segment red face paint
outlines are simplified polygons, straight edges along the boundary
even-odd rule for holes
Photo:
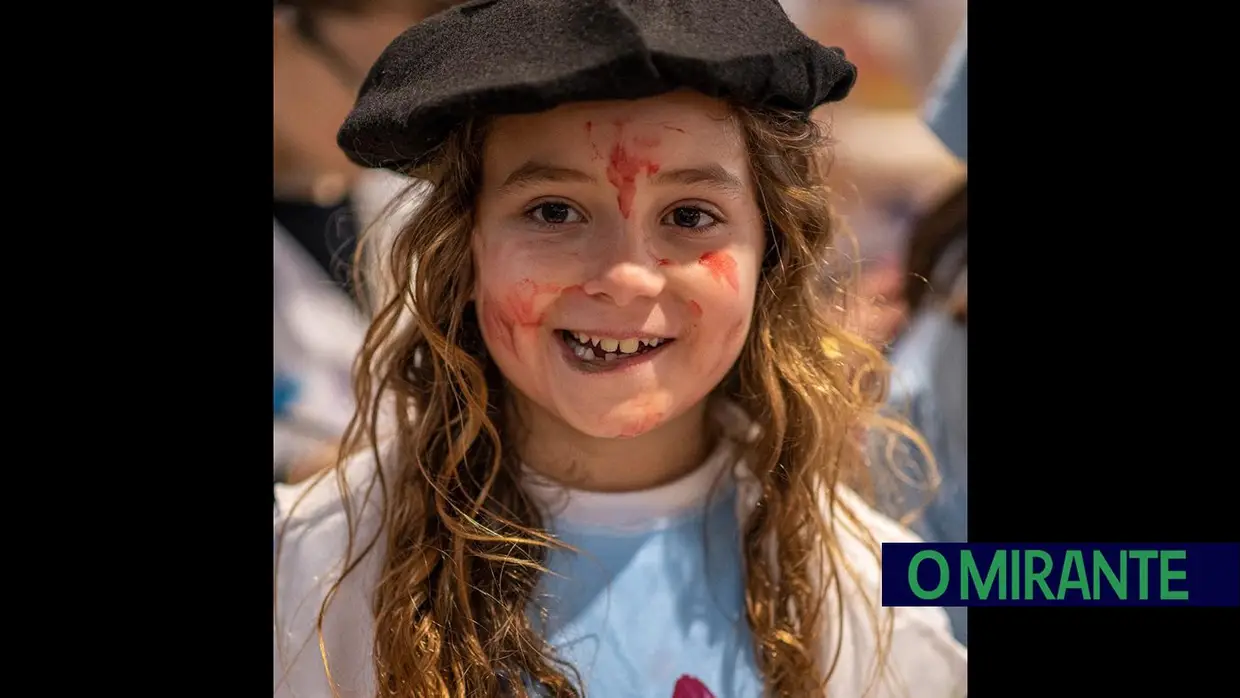
[[[725,282],[734,290],[738,290],[739,286],[736,261],[725,252],[708,252],[700,257],[699,263],[707,268],[716,281]]]
[[[636,422],[623,429],[619,435],[620,438],[631,438],[642,434],[652,429],[663,419],[664,411],[648,411]]]
[[[648,175],[656,173],[659,169],[659,165],[648,160],[632,156],[622,144],[618,143],[612,148],[608,170],[608,176],[610,183],[618,189],[617,199],[619,208],[624,218],[629,218],[636,189],[636,178],[644,168]]]
[[[701,306],[695,301],[689,300],[688,305],[690,312],[694,318],[700,318],[703,313]]]
[[[592,150],[592,158],[595,160],[602,160],[604,158],[598,147],[598,145],[594,142],[592,133],[593,127],[592,121],[587,121],[585,124],[586,135]]]
[[[620,211],[626,220],[630,215],[636,190],[636,179],[644,169],[648,176],[657,173],[660,167],[658,163],[631,153],[624,145],[623,131],[624,123],[620,122],[616,124],[617,129],[616,142],[611,150],[607,174],[610,183],[618,189],[617,201]],[[635,145],[644,148],[652,148],[659,144],[657,139],[635,139]]]
[[[532,330],[542,325],[545,313],[535,311],[536,301],[542,296],[553,294],[562,294],[580,288],[579,286],[564,287],[554,284],[540,284],[525,278],[520,282],[499,301],[487,294],[482,319],[495,342],[511,353],[515,351],[514,333],[523,330]]]
[[[507,306],[515,324],[526,327],[536,327],[542,323],[542,316],[535,313],[534,306],[539,296],[560,293],[564,287],[552,284],[539,284],[528,279],[523,279],[506,297]]]

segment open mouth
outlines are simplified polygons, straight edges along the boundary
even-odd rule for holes
[[[559,335],[571,354],[585,367],[610,368],[631,364],[646,359],[662,350],[676,340],[662,337],[636,337],[620,338],[590,335],[569,330],[559,330]]]

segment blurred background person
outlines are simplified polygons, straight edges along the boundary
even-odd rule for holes
[[[893,350],[890,407],[907,418],[922,435],[934,457],[939,483],[912,526],[923,538],[933,541],[968,541],[967,368],[967,173],[933,206],[928,208],[913,228],[907,258],[907,283],[904,295],[911,315],[908,328],[899,338]],[[927,104],[926,117],[931,128],[962,161],[967,161],[967,25],[963,25]],[[965,608],[949,608],[956,638],[967,645],[967,614]]]
[[[274,456],[276,480],[299,480],[333,462],[337,442],[353,413],[350,368],[368,324],[351,284],[351,264],[359,235],[373,225],[380,233],[409,213],[408,207],[389,213],[387,207],[410,182],[385,171],[364,170],[350,163],[336,143],[336,134],[372,64],[391,41],[411,25],[454,3],[440,0],[282,0],[273,3],[273,82]]]
[[[861,332],[879,345],[889,345],[907,325],[907,309],[902,301],[908,236],[915,215],[940,199],[959,179],[965,167],[924,122],[923,105],[933,90],[934,75],[947,54],[968,9],[965,0],[783,0],[789,14],[810,36],[842,47],[858,67],[859,79],[847,103],[825,107],[817,116],[827,123],[838,142],[830,178],[839,212],[856,238],[856,250],[848,250],[848,240],[840,243],[862,272],[852,317]]]

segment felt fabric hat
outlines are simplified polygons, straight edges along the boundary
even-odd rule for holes
[[[856,79],[856,70],[840,49],[824,47],[798,30],[777,0],[472,0],[437,14],[407,30],[388,47],[370,71],[352,111],[338,133],[338,144],[359,165],[404,171],[425,161],[452,128],[468,117],[541,112],[569,102],[643,98],[685,88],[747,106],[787,109],[808,115],[816,106],[845,98]]]

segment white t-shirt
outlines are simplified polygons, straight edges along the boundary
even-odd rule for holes
[[[561,585],[549,587],[561,604],[549,608],[563,612],[548,640],[582,672],[590,694],[602,697],[635,695],[668,698],[699,684],[718,698],[755,695],[757,683],[748,665],[747,628],[728,629],[728,618],[744,618],[737,603],[742,571],[729,558],[702,556],[696,546],[730,539],[717,530],[706,540],[690,534],[704,530],[703,521],[737,524],[753,510],[758,484],[732,456],[737,442],[752,437],[752,427],[738,409],[723,402],[713,411],[729,435],[699,469],[679,480],[647,492],[611,494],[575,492],[530,482],[530,494],[546,510],[550,527],[584,545],[591,564],[603,564],[609,583],[603,585],[588,564],[552,557],[548,562],[558,573],[575,573],[582,584],[594,584],[607,595],[600,601]],[[313,698],[331,696],[318,645],[316,623],[321,602],[338,573],[347,542],[346,520],[334,477],[317,484],[278,487],[274,534],[288,524],[278,557],[275,641],[275,695]],[[952,638],[946,615],[938,608],[894,608],[894,626],[885,678],[869,695],[894,698],[953,698],[967,694],[967,651]],[[843,616],[830,620],[819,655],[822,666],[830,666],[839,621],[843,623],[842,648],[827,690],[834,696],[861,697],[872,682],[876,639],[872,617],[879,612],[881,570],[848,521],[836,520],[842,556],[857,576],[842,575]],[[333,677],[342,697],[373,697],[371,598],[381,565],[380,553],[372,553],[344,580],[325,616],[323,637]],[[376,487],[365,497],[374,469],[373,459],[362,457],[347,465],[346,476],[353,494],[359,541],[367,542],[378,529],[380,496]],[[879,542],[907,542],[917,538],[846,491],[839,493]],[[680,612],[673,598],[696,599],[709,592],[718,608],[696,603]],[[604,638],[603,643],[582,649],[581,638]],[[654,637],[661,643],[659,653],[649,651]],[[305,498],[290,515],[290,506],[304,493]],[[640,613],[645,621],[634,627],[632,615]],[[735,507],[734,513],[719,508],[720,501]],[[667,607],[663,613],[651,611],[658,603]],[[825,605],[833,617],[834,598]],[[717,579],[702,580],[703,570]]]

